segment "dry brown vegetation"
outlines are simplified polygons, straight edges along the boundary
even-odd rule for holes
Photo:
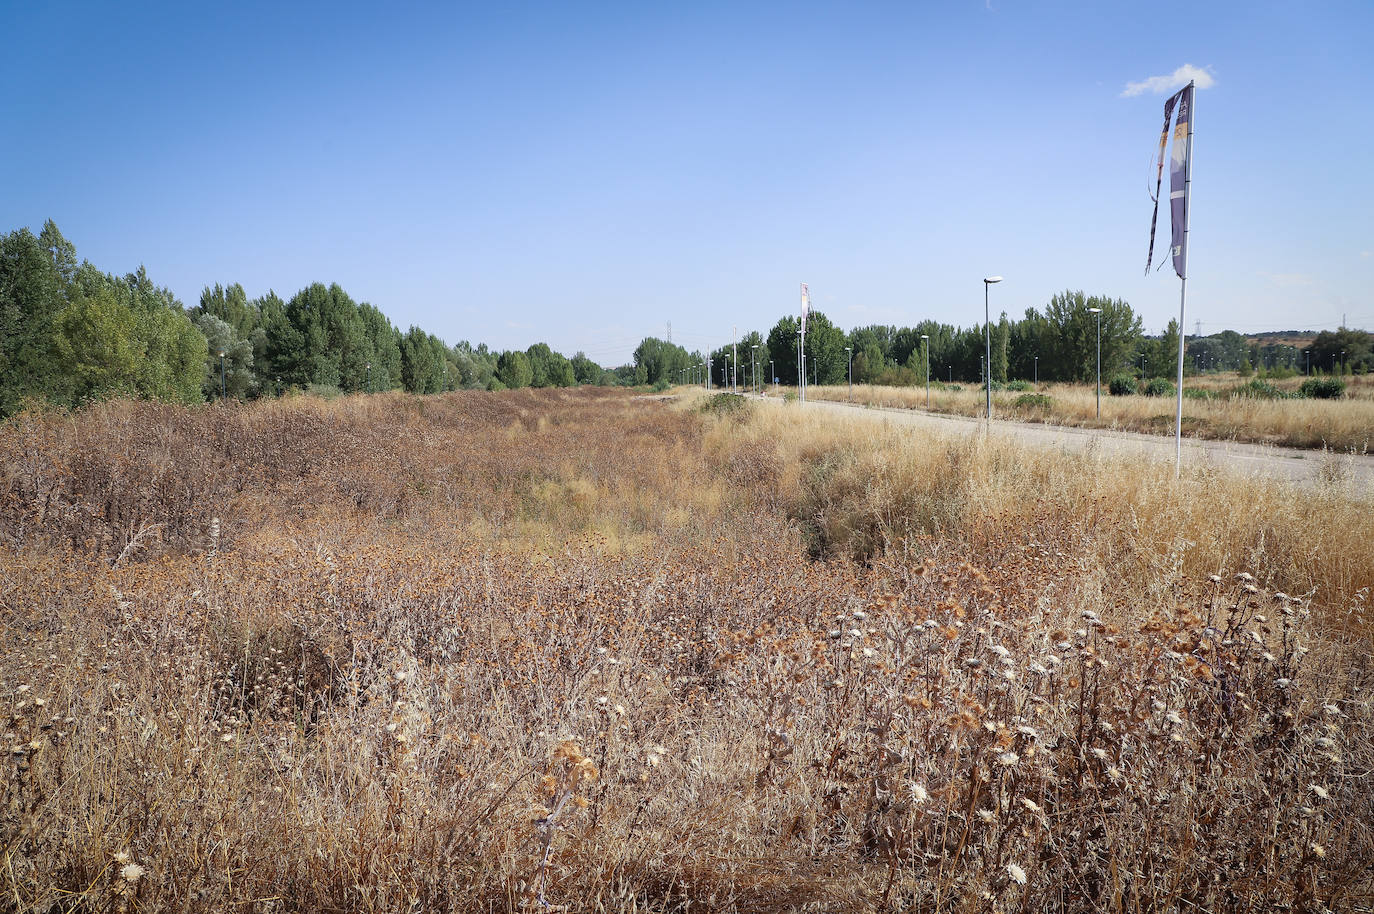
[[[1213,399],[1184,399],[1184,434],[1192,437],[1367,454],[1374,445],[1374,380],[1364,377],[1347,378],[1347,396],[1339,400],[1299,399],[1265,399],[1232,394],[1245,381],[1234,375],[1186,379],[1185,387],[1208,391]],[[993,391],[993,415],[1018,420],[1090,428],[1108,428],[1150,434],[1174,434],[1176,401],[1174,396],[1110,395],[1104,378],[1099,419],[1094,385],[1051,383],[1036,384],[1032,392],[1050,397],[1049,405],[1017,391]],[[847,386],[808,387],[807,397],[905,409],[926,409],[927,396],[924,387],[903,388],[856,384],[851,392]],[[929,398],[930,412],[968,416],[983,416],[986,394],[981,386],[964,384],[960,390],[932,383]],[[1295,392],[1303,378],[1269,382],[1280,391]]]
[[[13,910],[641,910],[1166,911],[1357,910],[1374,894],[1374,742],[1367,600],[1374,567],[1369,507],[1333,489],[1308,497],[1211,473],[1174,483],[1169,468],[1029,452],[973,436],[921,439],[781,407],[691,409],[607,392],[518,392],[415,398],[397,395],[192,410],[119,402],[75,414],[27,414],[0,426],[0,691],[7,727],[0,793],[0,898]]]

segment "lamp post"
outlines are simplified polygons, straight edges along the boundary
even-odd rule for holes
[[[1033,373],[1034,383],[1038,386],[1038,355],[1033,356]]]
[[[1340,376],[1344,376],[1345,372],[1345,360],[1346,350],[1341,350],[1340,369]]]
[[[926,397],[926,408],[929,409],[930,385],[929,352],[928,334],[922,334],[921,338],[923,345],[923,354],[925,381]]]
[[[759,346],[751,344],[751,378],[755,392],[761,395],[761,389],[758,383],[756,365],[756,353]]]
[[[777,379],[775,368],[774,360],[771,358],[769,362],[770,366],[770,377],[776,389]]]
[[[371,393],[370,378],[370,370],[371,366],[370,362],[365,363],[366,373],[366,391]]]
[[[1089,308],[1088,311],[1096,315],[1097,331],[1097,354],[1096,359],[1097,367],[1096,376],[1096,404],[1097,418],[1100,419],[1101,387],[1100,381],[1101,377],[1101,362],[1100,351],[1101,329],[1101,308]]]
[[[984,278],[985,290],[985,338],[986,358],[985,367],[986,389],[986,401],[987,417],[990,422],[992,416],[991,395],[991,379],[990,362],[991,358],[990,337],[990,321],[988,299],[988,290],[991,284],[1001,282],[1004,277],[998,276]]]
[[[225,358],[226,354],[225,350],[221,349],[217,352],[221,360],[221,400],[226,399],[225,374]]]
[[[852,402],[852,347],[846,347],[848,366],[848,398],[849,402]]]

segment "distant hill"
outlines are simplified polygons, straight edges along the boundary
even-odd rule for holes
[[[1246,344],[1265,344],[1288,345],[1303,347],[1311,343],[1317,335],[1318,331],[1308,330],[1284,330],[1280,331],[1270,331],[1245,335]]]

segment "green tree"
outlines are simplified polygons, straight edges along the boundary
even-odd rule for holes
[[[689,367],[697,360],[679,345],[654,337],[645,337],[636,348],[633,355],[635,372],[633,383],[653,385],[663,381],[670,383],[677,383],[682,370]]]
[[[443,388],[443,354],[436,351],[430,335],[418,327],[412,326],[406,331],[400,345],[402,381],[405,389],[412,393],[437,393]]]
[[[1141,331],[1141,321],[1126,302],[1097,296],[1088,297],[1081,292],[1066,291],[1053,297],[1046,309],[1045,316],[1050,342],[1048,358],[1042,357],[1040,364],[1042,378],[1061,380],[1088,381],[1096,378],[1097,362],[1097,316],[1089,312],[1091,308],[1101,308],[1101,369],[1103,378],[1111,377],[1125,366],[1136,350]]]
[[[206,339],[181,308],[148,307],[137,310],[135,331],[140,341],[142,354],[137,381],[138,392],[145,397],[188,404],[202,401],[202,370],[206,356]],[[251,344],[247,350],[251,359]]]
[[[602,370],[600,366],[579,350],[570,361],[573,369],[575,379],[578,384],[597,384],[601,383]]]
[[[255,306],[248,299],[241,284],[233,283],[226,287],[218,284],[203,289],[196,311],[213,315],[231,326],[237,339],[250,340],[259,322],[259,315]]]
[[[1310,356],[1313,371],[1319,370],[1334,373],[1340,373],[1346,370],[1365,372],[1374,367],[1374,357],[1371,353],[1371,335],[1365,331],[1342,327],[1335,331],[1321,331],[1305,350]]]
[[[530,386],[541,388],[553,385],[550,376],[550,369],[553,352],[547,344],[540,342],[532,345],[525,351],[530,366],[532,377]]]
[[[233,326],[210,313],[201,311],[192,318],[196,327],[205,336],[206,344],[202,366],[201,385],[206,399],[215,400],[221,398],[221,365],[224,371],[223,381],[225,396],[241,400],[246,399],[255,392],[257,381],[252,365],[253,354],[251,342],[238,336]]]
[[[38,238],[39,242],[53,266],[63,287],[69,287],[75,280],[79,268],[74,245],[64,237],[53,220],[47,219]]]
[[[831,385],[843,383],[847,376],[847,356],[845,352],[845,334],[831,323],[823,312],[813,309],[808,316],[805,337],[805,351],[808,382]]]
[[[502,353],[498,362],[497,377],[507,389],[517,389],[530,386],[533,378],[533,374],[527,355],[517,350]]]
[[[780,384],[794,386],[798,385],[798,339],[799,319],[789,314],[781,318],[770,330],[767,337],[767,349],[775,365],[775,370]]]
[[[998,323],[990,328],[991,355],[992,361],[992,378],[996,381],[1005,383],[1008,379],[1009,351],[1009,346],[1011,335],[1011,328],[1005,312],[1003,312]]]
[[[370,371],[365,365],[364,388],[369,391],[384,391],[402,387],[402,355],[395,331],[388,318],[377,307],[363,302],[359,307],[359,314],[369,355]]]
[[[56,371],[56,318],[66,305],[65,284],[50,252],[46,251],[38,238],[25,227],[0,238],[0,418],[13,412],[28,398],[45,398],[53,395],[58,385]]]
[[[56,340],[57,368],[64,377],[67,402],[78,404],[115,395],[133,396],[138,393],[139,364],[142,355],[136,333],[136,318],[132,309],[118,299],[110,286],[98,286],[88,291],[81,291],[58,315],[56,321]]]

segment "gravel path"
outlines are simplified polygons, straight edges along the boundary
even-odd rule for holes
[[[1231,442],[1184,438],[1182,449],[1183,467],[1216,466],[1244,474],[1274,478],[1309,488],[1336,487],[1357,498],[1374,499],[1374,456],[1344,454]],[[1060,426],[993,419],[990,433],[1013,438],[1031,446],[1062,448],[1073,453],[1093,448],[1104,454],[1146,458],[1173,463],[1175,456],[1174,438],[1128,432]],[[984,419],[928,413],[917,410],[871,407],[834,401],[810,400],[803,408],[956,433],[963,429],[971,434],[983,430]]]

